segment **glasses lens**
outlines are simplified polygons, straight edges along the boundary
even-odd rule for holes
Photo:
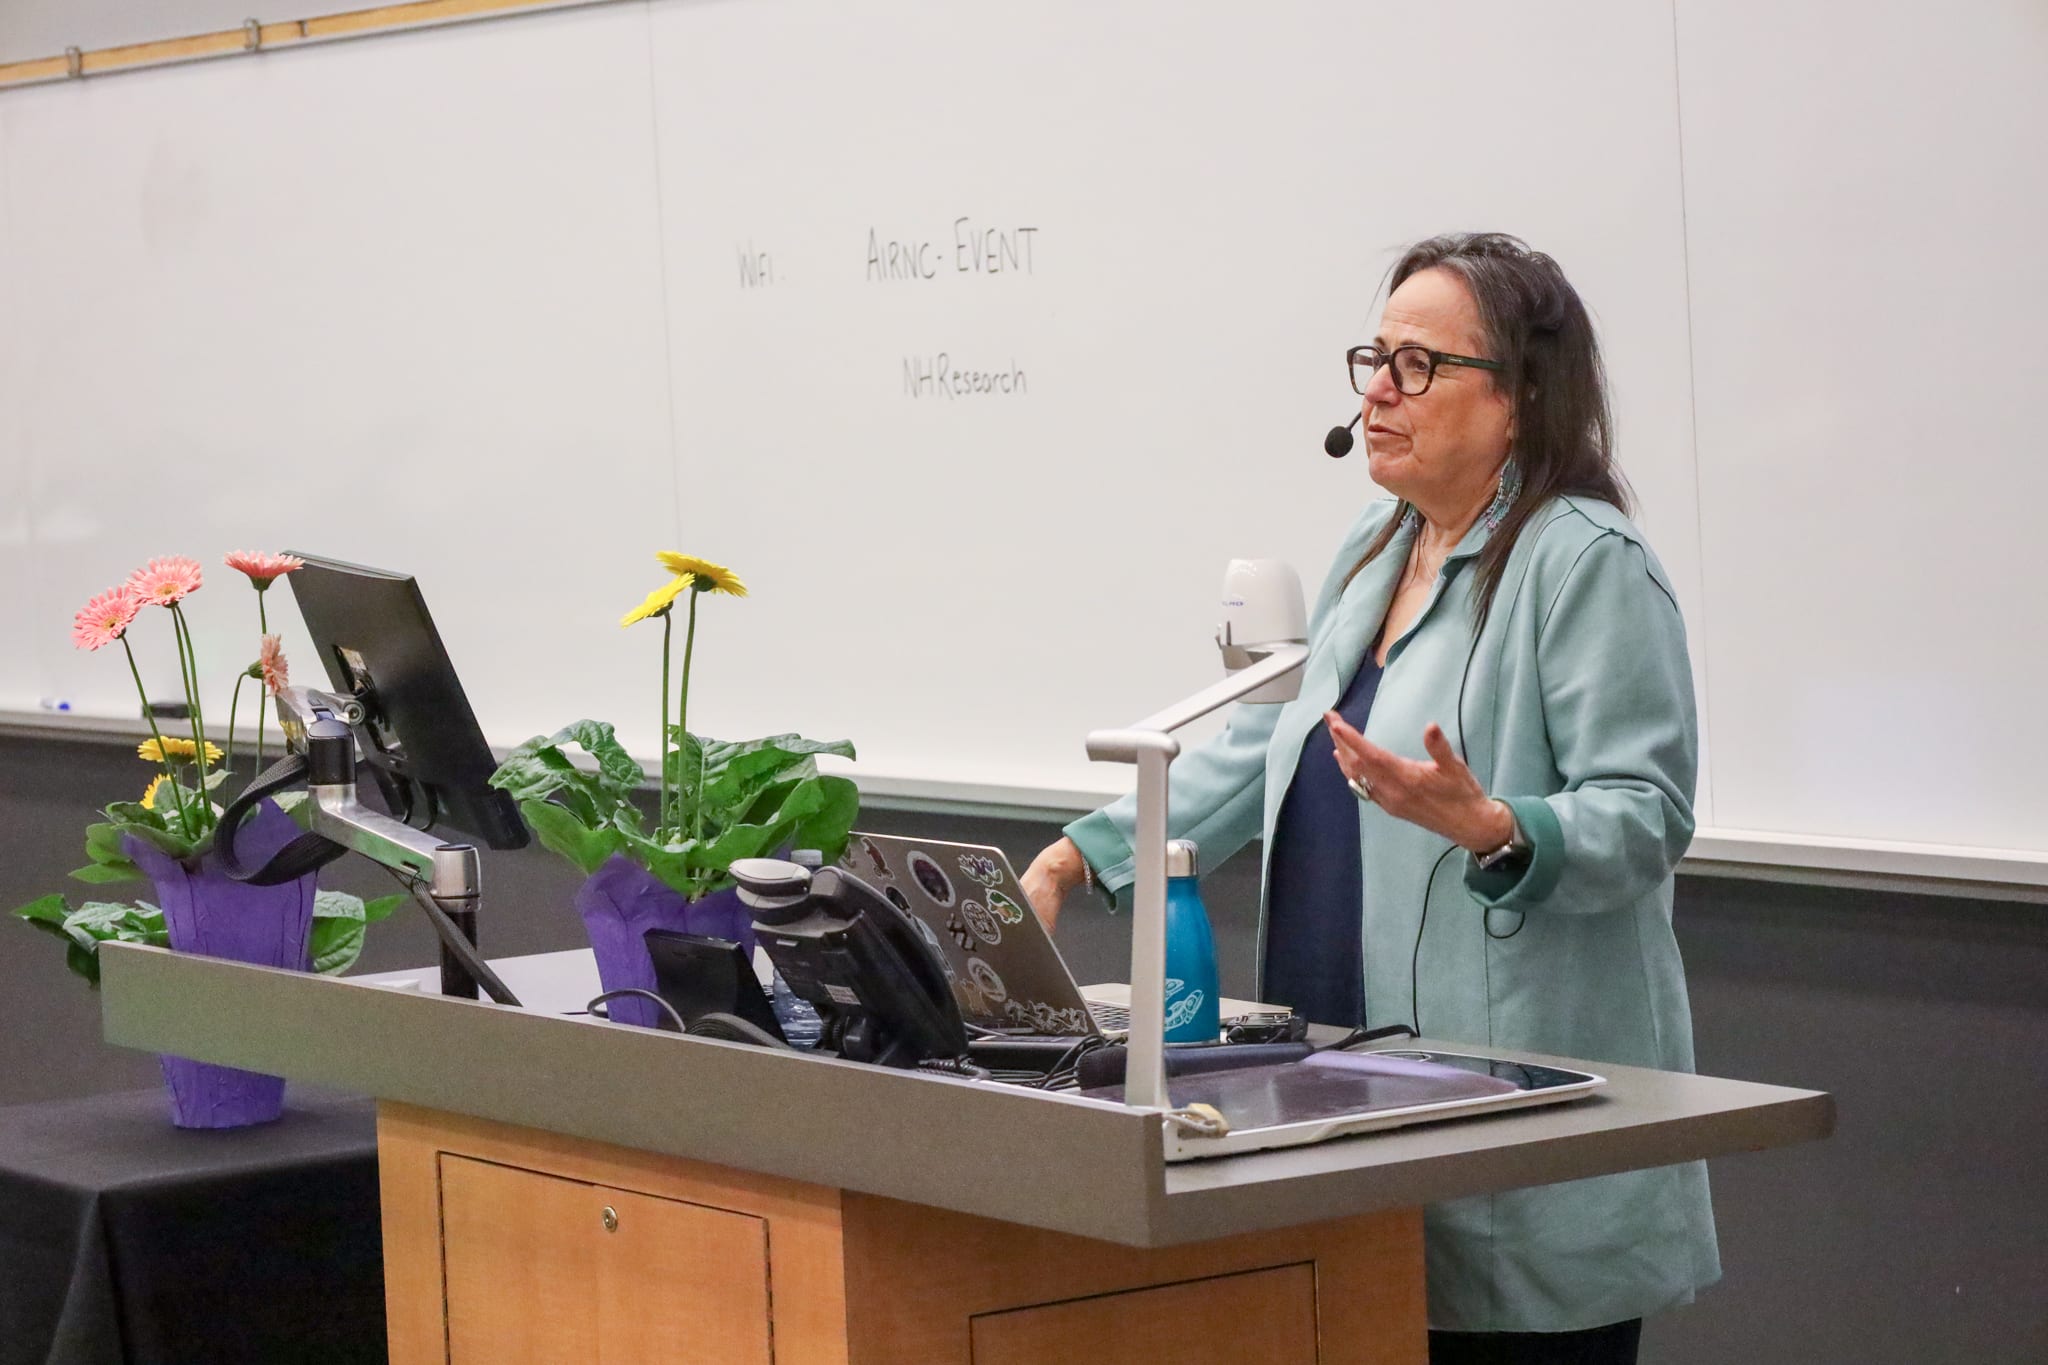
[[[1412,396],[1422,393],[1429,386],[1432,370],[1431,360],[1424,348],[1403,346],[1394,350],[1392,360],[1396,387],[1401,393]]]
[[[1352,384],[1357,394],[1364,394],[1382,358],[1375,347],[1359,347],[1351,350],[1348,354]]]

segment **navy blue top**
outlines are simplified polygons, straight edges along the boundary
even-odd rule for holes
[[[1317,1023],[1347,1028],[1364,1027],[1361,927],[1363,878],[1358,801],[1337,763],[1327,723],[1319,720],[1303,743],[1299,762],[1277,817],[1269,859],[1265,969],[1261,998],[1282,1003]],[[1363,731],[1384,672],[1371,647],[1334,709],[1354,728]]]

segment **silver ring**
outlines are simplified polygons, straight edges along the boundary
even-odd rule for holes
[[[1357,797],[1362,801],[1370,803],[1374,801],[1369,782],[1362,778],[1349,779],[1347,784]]]

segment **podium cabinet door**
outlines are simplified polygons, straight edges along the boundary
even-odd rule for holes
[[[595,1186],[444,1153],[440,1157],[441,1200],[449,1365],[552,1365],[595,1358],[598,1344],[598,1264],[604,1235],[600,1211],[604,1204]]]
[[[771,1357],[766,1222],[757,1217],[442,1153],[440,1159],[448,1365],[559,1365],[569,1361],[624,1365],[768,1365]]]
[[[616,1365],[769,1365],[771,1353],[767,1224],[763,1218],[627,1191],[600,1190],[615,1214],[599,1260],[599,1360]]]

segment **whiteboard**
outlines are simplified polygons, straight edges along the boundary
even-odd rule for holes
[[[50,643],[35,693],[111,714],[135,714],[134,687],[117,657],[75,654],[63,641],[71,610],[154,553],[204,557],[211,587],[190,602],[205,679],[225,679],[255,656],[255,600],[218,558],[225,549],[295,547],[417,574],[488,734],[510,744],[583,712],[645,718],[635,739],[651,751],[659,714],[641,640],[619,631],[615,620],[651,586],[651,550],[672,538],[674,497],[647,82],[616,77],[645,67],[644,16],[598,10],[296,52],[287,59],[172,68],[5,95],[12,212],[2,277],[12,303],[0,368],[21,384],[6,467],[28,469],[36,515],[37,618],[26,638]],[[168,622],[151,613],[136,640],[154,691],[176,695]],[[311,667],[288,591],[270,605],[288,623],[287,650]]]
[[[60,695],[108,715],[134,712],[122,668],[67,648],[69,613],[148,554],[297,546],[418,574],[492,741],[506,746],[584,715],[614,720],[637,753],[654,751],[659,627],[615,624],[660,578],[650,552],[672,547],[733,565],[755,594],[702,604],[692,727],[725,737],[792,729],[857,742],[866,790],[1077,807],[1126,788],[1128,770],[1085,761],[1084,733],[1148,713],[1215,677],[1215,586],[1230,556],[1280,555],[1315,581],[1370,488],[1362,461],[1324,458],[1321,433],[1356,410],[1338,356],[1373,330],[1379,281],[1404,243],[1444,228],[1505,227],[1558,257],[1596,314],[1610,365],[1622,460],[1688,620],[1706,745],[1697,849],[1727,859],[2048,880],[2048,835],[2026,783],[2048,750],[2024,703],[2042,658],[2022,618],[2044,557],[2030,525],[2043,477],[2019,394],[2048,354],[2029,320],[2048,306],[2039,253],[2001,249],[1972,286],[1926,283],[2042,211],[2048,21],[2018,0],[1933,19],[1906,5],[1483,4],[1445,13],[1371,1],[1274,6],[1061,0],[1001,10],[888,0],[649,0],[0,93],[0,568],[33,567],[32,590],[0,596],[0,628],[28,646],[0,658],[0,709]],[[2001,357],[1932,402],[1899,404],[1889,338],[1965,335]],[[212,678],[246,661],[254,641],[248,595],[232,585],[194,601]],[[1391,156],[1383,130],[1389,109],[1427,110],[1433,146]],[[1928,57],[1974,78],[1934,103],[1900,98]],[[1930,488],[1967,490],[1966,536],[1938,536]],[[1806,347],[1796,384],[1774,369],[1760,336]]]
[[[1232,555],[1283,556],[1313,585],[1371,489],[1361,459],[1332,463],[1319,448],[1326,427],[1357,412],[1341,357],[1372,334],[1375,289],[1403,243],[1445,225],[1508,222],[1561,256],[1600,306],[1612,349],[1621,425],[1661,548],[1680,583],[1695,584],[1681,223],[1668,16],[1639,6],[1499,7],[1473,26],[1394,6],[1104,6],[1070,0],[992,19],[969,6],[810,3],[655,7],[652,29],[685,540],[732,544],[758,578],[759,601],[717,616],[725,658],[772,658],[794,639],[817,664],[778,678],[731,666],[705,674],[705,709],[751,732],[783,725],[857,737],[864,762],[882,774],[1082,793],[1117,790],[1126,773],[1085,760],[1084,733],[1137,718],[1211,680],[1220,570]],[[1376,110],[1431,109],[1438,139],[1470,150],[1457,164],[1371,156]],[[1453,65],[1490,100],[1440,99],[1441,72]],[[746,508],[778,524],[772,537],[748,537]],[[1530,140],[1563,149],[1540,167],[1526,155]],[[1506,109],[1521,110],[1516,138],[1499,136]]]
[[[1704,600],[1691,622],[1694,646],[1712,662],[1704,694],[1713,723],[1715,824],[1727,828],[1983,848],[2048,849],[2040,775],[2048,766],[2040,681],[2048,660],[2041,605],[2048,468],[2034,394],[2048,370],[2048,256],[2031,245],[2048,204],[2048,9],[2020,0],[1934,10],[1904,2],[1852,7],[1683,0],[1678,9],[1695,350]],[[1931,376],[1927,363],[1946,346],[1964,358]]]
[[[28,466],[13,454],[19,449],[19,426],[25,399],[17,367],[0,364],[0,572],[8,583],[35,582],[36,557]],[[37,594],[28,591],[0,595],[0,709],[33,710],[39,702],[40,661],[46,626],[37,607]],[[7,158],[0,154],[0,263],[16,258],[12,225],[13,179]],[[11,273],[0,264],[0,318],[16,317]],[[0,99],[0,149],[6,148],[11,121],[19,117],[17,109]]]

